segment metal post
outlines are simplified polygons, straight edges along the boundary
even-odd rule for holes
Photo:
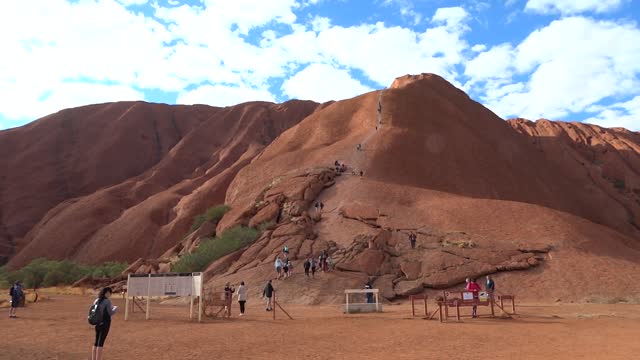
[[[411,301],[412,315],[413,316],[415,316],[414,301],[414,297],[412,294],[410,297]]]
[[[379,312],[380,311],[379,306],[379,291],[377,291],[375,292],[376,306],[376,312]]]
[[[349,294],[350,293],[346,292],[345,293],[346,303],[345,301],[346,307],[345,312],[348,313],[350,313],[349,302]]]
[[[428,316],[427,298],[427,296],[426,295],[423,296],[424,302],[424,315],[427,316]]]
[[[200,290],[199,294],[198,313],[198,322],[201,322],[203,301],[204,289],[203,291],[204,277],[204,273],[200,273]]]
[[[150,284],[151,274],[149,274],[148,277],[148,290],[147,294],[146,313],[146,319],[147,321],[150,317]]]
[[[128,320],[129,306],[129,299],[128,290],[125,295],[124,291],[123,293],[126,297],[125,304],[125,314],[124,319],[125,321]],[[127,279],[127,289],[129,288],[130,274],[128,274]]]

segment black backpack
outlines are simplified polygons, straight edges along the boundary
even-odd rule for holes
[[[91,306],[89,310],[88,319],[89,324],[95,326],[101,324],[103,321],[103,311],[99,311],[102,300],[97,299]]]

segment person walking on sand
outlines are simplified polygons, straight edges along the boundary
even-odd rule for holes
[[[306,259],[304,263],[303,264],[305,276],[307,278],[311,277],[310,276],[310,270],[311,264],[310,259]]]
[[[266,305],[266,311],[272,311],[273,309],[272,298],[274,291],[274,289],[272,285],[272,280],[269,280],[264,288],[262,298],[267,298]]]
[[[229,282],[225,283],[224,294],[225,307],[224,311],[227,317],[231,317],[231,310],[232,298],[235,291],[235,289],[231,286]]]
[[[99,323],[95,327],[95,341],[92,350],[92,360],[101,360],[105,341],[110,329],[111,321],[112,316],[116,313],[117,307],[112,305],[110,298],[112,294],[112,289],[109,287],[105,287],[100,292],[98,297],[93,304],[98,304],[98,307],[96,311],[99,315],[100,319]]]
[[[24,297],[24,292],[21,283],[17,280],[14,285],[10,289],[9,293],[11,300],[11,302],[9,314],[9,318],[17,318],[16,311],[17,313],[17,307],[19,307],[22,301],[23,295]]]
[[[466,278],[467,283],[465,289],[472,292],[473,294],[473,299],[476,300],[478,299],[479,293],[481,289],[480,285],[474,280],[476,279],[472,279]],[[477,317],[477,305],[472,306],[472,317]]]
[[[277,279],[280,279],[281,277],[283,265],[283,263],[279,256],[277,257],[274,264],[277,275]]]
[[[247,289],[246,289],[244,281],[241,281],[241,282],[239,286],[236,291],[236,294],[240,309],[240,315],[238,316],[244,316],[245,314],[245,306],[247,299]]]
[[[311,275],[315,280],[315,275],[317,267],[317,264],[312,255],[309,260],[310,261],[311,271]]]

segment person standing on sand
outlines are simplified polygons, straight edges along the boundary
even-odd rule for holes
[[[10,289],[9,294],[11,298],[11,302],[9,314],[9,318],[17,318],[16,311],[17,313],[17,307],[19,307],[22,301],[23,295],[24,297],[24,292],[21,283],[17,280],[14,285]]]
[[[373,293],[368,292],[367,294],[366,292],[366,299],[367,303],[373,303]],[[372,289],[371,280],[369,280],[365,285],[364,289]]]
[[[489,295],[491,299],[493,299],[495,290],[495,283],[491,276],[487,275],[486,278],[486,291]]]
[[[471,279],[467,278],[467,283],[465,289],[472,292],[474,300],[477,300],[479,295],[479,291],[481,291],[481,287],[480,286],[475,280],[476,279]],[[472,308],[472,317],[477,317],[477,307],[475,304]]]
[[[236,289],[236,294],[240,309],[240,315],[238,316],[244,316],[245,312],[245,304],[247,300],[247,289],[246,289],[244,281],[241,281],[240,286]]]
[[[92,349],[92,360],[101,360],[105,341],[110,329],[111,317],[117,312],[117,307],[112,305],[110,298],[112,294],[112,290],[109,286],[101,290],[98,297],[94,303],[98,303],[98,307],[97,311],[102,314],[101,322],[97,325],[95,325],[95,333],[96,333],[94,345]]]
[[[224,293],[225,307],[224,311],[225,311],[227,317],[231,317],[231,310],[232,298],[235,291],[235,289],[228,282],[225,284]]]
[[[307,259],[303,264],[304,269],[305,277],[308,278],[310,277],[309,273],[311,265],[310,259]]]
[[[272,280],[269,280],[264,289],[263,292],[262,298],[267,298],[266,307],[266,311],[271,311],[273,310],[272,306],[273,306],[272,302],[272,298],[274,291],[274,289],[272,285]]]
[[[311,271],[312,278],[316,279],[315,278],[315,274],[317,266],[315,259],[314,259],[312,255],[309,260],[310,261]]]

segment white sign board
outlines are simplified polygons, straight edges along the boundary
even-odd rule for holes
[[[201,296],[201,291],[202,277],[201,273],[164,273],[160,274],[131,274],[129,278],[127,291],[130,296],[180,296],[184,297],[191,296]]]
[[[463,300],[467,301],[468,300],[472,300],[474,299],[473,294],[473,292],[462,292],[462,296]]]

